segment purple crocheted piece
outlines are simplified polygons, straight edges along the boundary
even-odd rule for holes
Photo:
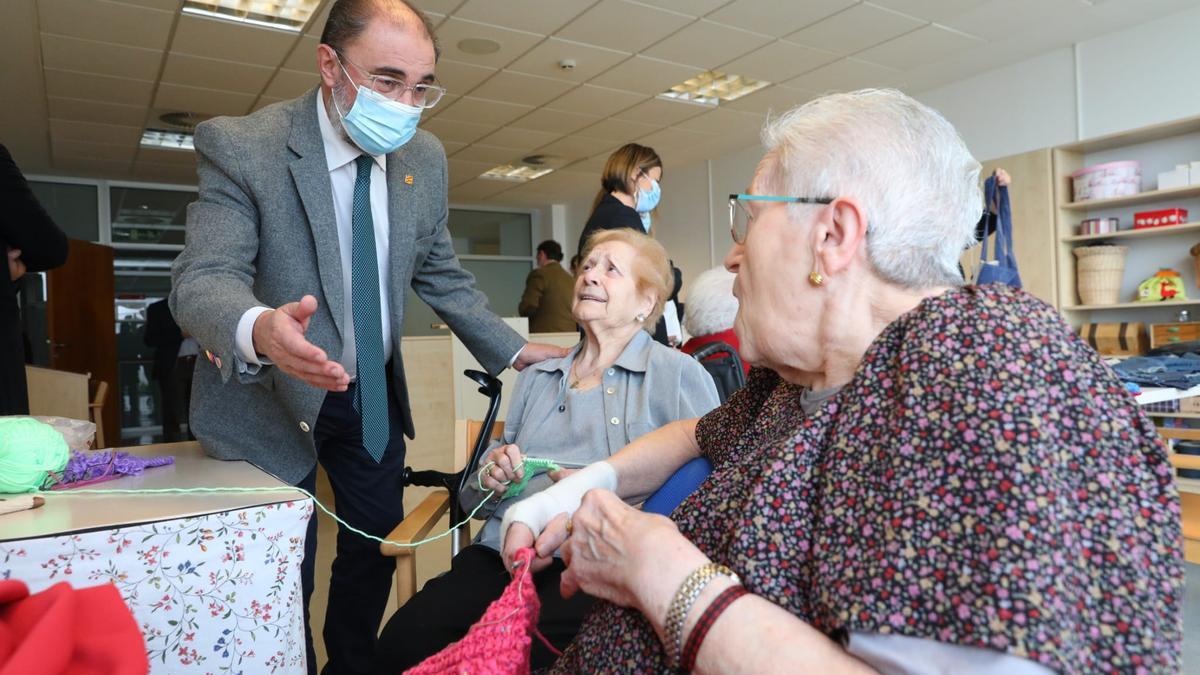
[[[103,450],[105,451],[87,452],[73,451],[71,458],[62,472],[59,483],[66,484],[95,480],[107,477],[121,475],[137,475],[142,473],[144,469],[172,464],[174,460],[173,456],[145,457],[134,456],[125,451]]]

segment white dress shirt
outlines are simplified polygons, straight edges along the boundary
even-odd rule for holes
[[[351,379],[356,379],[356,350],[351,287],[352,219],[353,192],[357,173],[356,158],[365,153],[334,130],[321,95],[316,97],[317,113],[329,172],[338,237],[343,283],[344,331],[343,350],[340,361]],[[388,193],[386,178],[386,156],[375,156],[371,174],[371,204],[379,280],[384,358],[386,363],[390,358],[392,349],[391,336],[388,266],[389,246]],[[239,321],[236,334],[236,346],[242,372],[256,373],[262,365],[269,365],[269,361],[258,356],[253,346],[253,326],[256,319],[269,308],[257,307],[247,311]]]

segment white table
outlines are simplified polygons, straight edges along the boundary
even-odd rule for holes
[[[188,495],[93,495],[50,492],[41,508],[0,516],[0,579],[22,580],[35,593],[63,580],[79,588],[111,582],[117,586],[141,628],[153,672],[172,673],[302,673],[306,671],[300,571],[308,522],[314,505],[302,492],[288,490],[279,492],[253,492]],[[207,487],[289,487],[246,462],[223,462],[206,457],[194,442],[122,449],[138,455],[175,455],[175,465],[145,470],[144,474],[91,485],[83,489],[127,489]]]

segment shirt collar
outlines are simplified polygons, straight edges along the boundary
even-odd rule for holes
[[[328,171],[332,172],[356,160],[359,156],[364,154],[362,150],[350,142],[334,129],[325,104],[323,90],[319,90],[316,99],[319,123],[327,163]],[[386,155],[372,156],[377,165],[386,172]]]
[[[628,371],[637,372],[646,372],[651,351],[654,344],[653,338],[644,330],[639,330],[626,346],[613,365]],[[531,366],[536,370],[547,372],[559,371],[566,377],[569,372],[574,360],[581,349],[582,343],[575,346],[565,357],[558,359],[549,359],[538,363]]]

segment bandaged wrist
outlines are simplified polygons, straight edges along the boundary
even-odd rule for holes
[[[522,523],[531,529],[535,539],[552,519],[561,513],[573,514],[577,510],[584,495],[591,489],[604,489],[616,492],[618,479],[615,468],[605,460],[592,464],[574,473],[548,488],[517,503],[506,510],[501,525],[501,550],[504,550],[504,543],[510,526],[514,523]]]

